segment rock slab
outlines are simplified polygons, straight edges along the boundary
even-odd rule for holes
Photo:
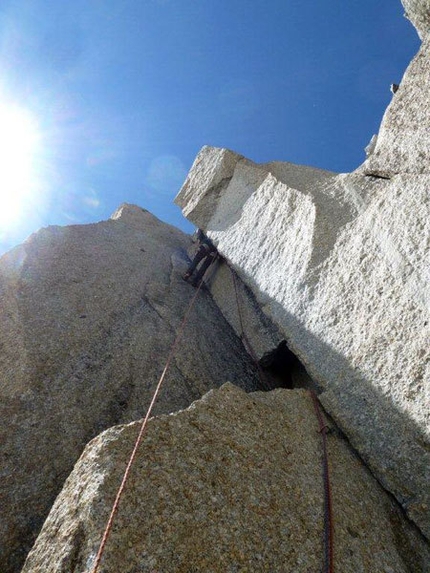
[[[299,573],[322,570],[323,560],[323,491],[321,457],[321,439],[311,397],[306,390],[276,390],[272,392],[246,394],[229,383],[213,391],[184,411],[151,419],[126,487],[100,567],[100,573],[162,572],[167,573],[213,573],[293,571]],[[384,491],[336,432],[328,434],[335,528],[335,570],[350,573],[377,571],[383,573],[424,573],[430,571],[429,548],[414,526],[404,520],[396,503]],[[21,573],[89,573],[138,427],[136,423],[109,429],[90,443],[65,484]]]
[[[186,252],[191,239],[180,231],[163,223],[139,207],[123,205],[111,220],[91,225],[44,229],[0,259],[0,452],[2,461],[0,471],[1,518],[0,523],[0,572],[7,573],[19,570],[56,496],[88,441],[108,427],[140,418],[145,412],[182,318],[196,290],[180,278],[188,263]],[[237,384],[254,390],[258,382],[254,367],[238,338],[223,317],[207,292],[201,291],[154,412],[163,413],[183,408],[228,377]]]
[[[404,0],[407,14],[423,39],[423,44],[408,68],[384,116],[379,134],[368,151],[368,160],[352,174],[338,174],[280,162],[258,165],[231,151],[206,147],[200,152],[176,200],[191,221],[205,230],[229,264],[238,273],[257,300],[261,308],[286,338],[323,392],[321,400],[383,485],[393,493],[426,536],[430,538],[430,270],[430,204],[428,192],[430,185],[430,108],[428,94],[430,90],[430,6],[428,0]]]
[[[363,171],[366,175],[389,178],[397,174],[408,174],[415,175],[430,174],[430,102],[428,96],[428,92],[430,84],[430,37],[428,33],[418,53],[409,65],[395,94],[384,115],[376,141],[374,149],[359,171]],[[428,15],[430,20],[430,9]]]

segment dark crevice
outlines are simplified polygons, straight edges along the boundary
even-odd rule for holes
[[[387,175],[383,175],[379,173],[374,173],[368,172],[364,174],[366,175],[364,176],[369,177],[376,179],[390,180],[391,178],[391,177]]]
[[[299,359],[289,348],[286,341],[282,340],[276,348],[265,353],[259,360],[259,365],[267,381],[267,385],[270,389],[279,388],[285,388],[290,389],[297,388],[316,389],[316,386],[306,371],[304,366]]]

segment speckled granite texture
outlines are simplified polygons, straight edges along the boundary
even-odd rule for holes
[[[365,176],[361,173],[342,175],[286,164],[257,165],[227,150],[206,147],[201,151],[177,199],[187,217],[204,228],[223,256],[253,293],[263,312],[276,324],[323,392],[321,400],[385,487],[395,495],[426,535],[430,535],[429,465],[430,365],[430,283],[428,274],[430,253],[430,224],[429,175],[397,175],[388,180]],[[218,183],[217,168],[224,183]]]
[[[306,390],[278,390],[268,393],[246,394],[229,383],[213,391],[184,411],[151,420],[122,500],[101,564],[100,573],[234,573],[285,572],[304,573],[321,571],[323,560],[323,495],[320,436],[311,398]],[[328,435],[335,521],[335,570],[344,573],[424,573],[429,571],[430,555],[427,545],[414,527],[402,518],[401,511],[337,434],[333,432]],[[109,429],[90,443],[67,481],[21,573],[89,573],[129,453],[138,430],[137,423]]]
[[[96,224],[44,229],[0,260],[0,453],[1,457],[0,480],[1,509],[0,532],[0,572],[18,571],[55,498],[87,442],[103,430],[118,423],[136,420],[145,413],[151,392],[163,369],[176,332],[195,290],[180,278],[188,263],[186,252],[191,239],[180,231],[163,223],[142,208],[126,205],[115,214],[114,219]],[[239,340],[207,293],[202,290],[192,313],[181,347],[174,360],[155,412],[170,412],[187,406],[211,388],[222,384],[227,377],[239,385],[255,390],[258,379],[254,366]]]

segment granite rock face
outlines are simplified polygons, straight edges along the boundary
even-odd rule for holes
[[[286,163],[258,165],[231,151],[206,147],[200,152],[176,200],[189,220],[206,231],[223,256],[251,291],[261,309],[274,323],[304,364],[322,393],[320,399],[383,485],[394,494],[425,535],[430,537],[430,349],[430,200],[428,191],[430,187],[430,117],[429,2],[405,0],[404,4],[410,18],[424,39],[421,49],[408,68],[384,116],[379,133],[367,150],[368,158],[354,173],[341,175]],[[226,317],[237,331],[237,320],[230,320],[231,295],[217,300]]]
[[[277,163],[257,165],[230,151],[206,147],[201,151],[176,201],[190,220],[204,229],[226,259],[253,293],[265,314],[274,322],[322,390],[321,400],[384,486],[394,494],[414,521],[430,536],[429,464],[429,305],[430,299],[428,270],[430,226],[429,180],[427,175],[398,174],[387,180],[367,176],[360,172],[341,175],[295,165]]]
[[[310,395],[304,390],[244,394],[260,386],[256,371],[239,338],[244,332],[259,357],[285,338],[313,378],[301,375],[294,383],[314,387],[330,416],[329,450],[335,522],[335,569],[344,572],[429,573],[429,545],[414,524],[405,519],[401,506],[425,535],[430,538],[430,316],[430,219],[429,2],[422,0],[402,1],[424,44],[410,65],[384,117],[379,134],[367,148],[368,160],[352,174],[341,174],[280,162],[259,165],[227,149],[203,148],[176,200],[187,217],[209,235],[224,258],[198,301],[143,442],[103,558],[102,573],[281,571],[307,572],[322,570],[323,496],[320,437]],[[87,441],[114,424],[88,445],[57,499],[22,573],[89,573],[138,428],[136,420],[144,414],[171,345],[194,291],[182,279],[191,239],[138,207],[123,205],[111,220],[93,225],[45,229],[0,259],[0,442],[1,468],[0,571],[6,573],[18,571],[56,496]],[[333,424],[337,423],[361,457],[353,453]],[[232,274],[239,276],[237,301]],[[209,392],[227,380],[233,383]]]
[[[196,290],[180,278],[187,266],[186,250],[191,239],[180,231],[163,223],[141,208],[125,205],[108,221],[90,225],[44,229],[0,259],[0,381],[1,458],[0,479],[1,506],[0,535],[0,570],[5,573],[19,569],[55,498],[87,442],[107,427],[141,418],[149,402],[150,394],[163,370],[167,355],[185,311]],[[206,291],[199,294],[155,412],[164,413],[183,408],[227,378],[248,389],[256,389],[258,381],[255,370],[240,341]]]
[[[405,73],[398,90],[393,96],[391,102],[384,115],[374,150],[361,168],[365,174],[388,178],[397,174],[424,175],[430,176],[430,102],[428,96],[430,85],[430,35],[427,35],[418,53],[409,66]]]
[[[402,0],[402,3],[405,9],[405,15],[411,22],[417,30],[419,36],[422,40],[430,33],[430,0]]]
[[[185,411],[151,420],[124,493],[99,571],[106,573],[149,571],[168,573],[227,573],[241,571],[292,571],[299,573],[323,570],[323,489],[321,459],[321,439],[310,393],[304,390],[276,390],[272,392],[246,394],[230,383],[208,394]],[[335,570],[344,572],[424,573],[430,570],[430,551],[417,529],[402,518],[401,511],[335,431],[328,438],[335,518]],[[90,443],[65,484],[21,573],[89,573],[130,451],[138,429],[137,423],[109,429]]]

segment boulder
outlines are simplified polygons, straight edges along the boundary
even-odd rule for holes
[[[430,298],[428,272],[430,225],[429,176],[407,173],[394,176],[389,180],[367,176],[361,172],[340,175],[297,165],[277,163],[258,165],[228,150],[205,147],[199,154],[176,200],[191,221],[204,229],[229,264],[253,293],[261,309],[275,324],[322,391],[321,400],[383,485],[394,494],[414,521],[430,536],[429,463],[429,306]]]
[[[122,497],[103,555],[100,570],[104,573],[132,572],[199,573],[231,573],[241,571],[260,571],[305,573],[323,570],[324,497],[321,438],[311,396],[306,390],[275,390],[271,392],[246,394],[230,383],[214,390],[186,410],[151,419]],[[335,570],[345,573],[424,573],[430,571],[430,549],[413,525],[404,519],[395,501],[381,487],[336,431],[330,431],[327,437],[333,506]],[[21,573],[90,573],[99,545],[139,424],[134,423],[109,429],[88,445],[56,501],[39,537]]]
[[[0,259],[0,391],[1,449],[0,488],[2,514],[0,525],[0,570],[5,573],[19,570],[56,496],[87,442],[109,426],[142,418],[149,403],[151,393],[164,367],[170,347],[195,290],[181,278],[188,264],[186,251],[191,242],[188,236],[138,207],[123,205],[110,220],[95,224],[44,229]],[[257,371],[239,339],[223,317],[208,293],[202,289],[197,299],[154,413],[171,412],[187,406],[226,378],[247,389],[257,389]]]

